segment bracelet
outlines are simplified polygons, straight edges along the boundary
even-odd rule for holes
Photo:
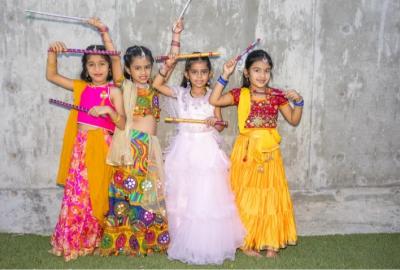
[[[118,124],[121,118],[120,114],[117,113],[117,119],[116,120],[112,120],[114,124]]]
[[[299,102],[293,102],[293,105],[297,107],[303,107],[304,105],[304,100],[303,99]]]
[[[100,28],[98,29],[100,33],[103,33],[101,34],[108,32],[109,30],[110,29],[106,26],[102,28]]]
[[[115,86],[120,87],[122,84],[125,78],[124,79],[124,75],[121,75],[121,77],[117,79],[114,80],[114,82]]]
[[[172,40],[171,42],[171,46],[180,47],[180,42],[175,40]]]
[[[228,84],[228,80],[226,80],[220,75],[217,81],[218,82],[224,87]]]
[[[163,77],[164,78],[168,75],[166,74],[162,74],[161,69],[158,70],[159,75]]]

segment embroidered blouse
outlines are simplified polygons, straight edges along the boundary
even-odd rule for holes
[[[245,128],[277,128],[278,112],[279,107],[288,104],[288,100],[284,96],[282,91],[278,89],[268,88],[265,98],[255,100],[251,99],[251,107],[249,115],[245,123]],[[240,98],[241,88],[235,88],[229,92],[233,97],[235,106],[239,104]]]
[[[140,116],[153,115],[156,120],[159,120],[160,116],[160,113],[158,92],[156,91],[152,88],[148,88],[146,89],[138,89],[137,92],[137,96],[136,105],[134,109],[133,114],[135,116]]]

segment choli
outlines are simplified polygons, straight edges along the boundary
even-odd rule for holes
[[[277,128],[278,113],[279,107],[288,104],[288,100],[284,96],[281,90],[269,88],[266,93],[265,98],[256,99],[252,97],[251,101],[250,112],[245,122],[245,128]],[[229,92],[233,97],[235,105],[238,105],[240,101],[240,95],[241,89],[234,89]]]
[[[95,106],[109,106],[114,109],[115,109],[110,99],[110,89],[113,85],[109,83],[104,86],[96,86],[87,84],[81,95],[80,106],[90,109]],[[111,118],[108,114],[101,117],[96,117],[92,116],[87,113],[79,111],[77,118],[77,122],[79,123],[102,128],[109,130],[111,132],[113,132],[115,128],[115,124],[113,122]]]
[[[156,120],[159,120],[160,116],[159,99],[159,97],[157,91],[152,88],[148,88],[144,89],[137,89],[137,96],[136,105],[133,111],[133,115],[136,116],[141,116],[143,117],[147,115],[153,115]]]

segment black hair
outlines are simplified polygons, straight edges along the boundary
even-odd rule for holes
[[[255,62],[256,62],[260,60],[266,60],[270,66],[271,70],[273,69],[273,62],[271,57],[266,51],[262,50],[255,50],[248,54],[248,55],[245,62],[245,68],[248,72],[250,68]],[[242,87],[248,87],[250,86],[250,82],[248,78],[246,78],[244,74],[243,72],[242,83]],[[272,71],[271,73],[271,79],[272,77]]]
[[[147,48],[143,46],[139,46],[135,45],[128,48],[127,48],[126,52],[124,56],[124,66],[128,69],[130,69],[130,67],[135,57],[141,57],[145,56],[150,62],[152,66],[154,62],[154,59],[151,52],[148,48]],[[124,68],[124,77],[130,80],[131,76],[131,75]]]
[[[92,82],[92,80],[88,73],[87,67],[86,66],[89,56],[94,54],[87,54],[85,53],[82,57],[82,61],[81,59],[82,65],[82,70],[80,76],[81,79],[87,82]],[[108,55],[100,55],[106,60],[109,65],[109,72],[107,76],[107,81],[109,81],[112,79],[111,60],[110,56]],[[91,45],[87,47],[86,50],[95,50],[104,51],[106,50],[104,46],[102,45]]]
[[[195,58],[188,58],[185,63],[185,72],[189,72],[190,69],[193,63],[198,62],[204,62],[206,63],[210,73],[212,69],[211,61],[210,61],[209,57],[197,57]],[[188,80],[184,75],[181,82],[181,87],[187,87]],[[193,52],[193,54],[199,53],[201,52]]]

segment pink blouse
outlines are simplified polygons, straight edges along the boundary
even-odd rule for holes
[[[90,109],[95,106],[109,106],[113,108],[115,106],[111,103],[110,96],[110,88],[113,84],[108,84],[104,86],[94,86],[88,84],[85,88],[81,95],[80,106]],[[114,133],[115,125],[110,116],[106,115],[103,117],[96,117],[92,116],[87,113],[79,111],[77,120],[79,124],[80,123],[92,126],[103,128],[108,130]]]

